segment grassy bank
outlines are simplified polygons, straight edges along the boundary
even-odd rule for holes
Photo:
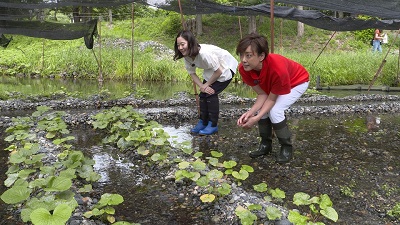
[[[56,41],[20,36],[13,36],[13,40],[7,48],[0,50],[0,74],[15,76],[20,75],[52,77],[75,77],[87,79],[97,79],[100,70],[98,64],[101,59],[103,79],[125,80],[186,81],[190,78],[184,69],[182,61],[173,62],[172,55],[155,48],[140,48],[142,42],[153,41],[172,49],[176,33],[181,27],[179,14],[171,13],[160,13],[153,17],[135,19],[133,61],[131,46],[131,21],[117,21],[111,24],[105,21],[101,22],[101,51],[99,47],[100,39],[96,41],[95,49],[90,50],[85,47],[83,39],[67,41]],[[329,44],[325,47],[333,32],[305,26],[305,35],[301,38],[296,36],[296,22],[277,18],[275,22],[274,52],[289,57],[303,64],[309,71],[311,75],[311,85],[315,86],[316,77],[320,76],[323,85],[369,84],[379,67],[389,46],[383,46],[384,54],[372,54],[370,44],[360,40],[351,32],[339,32],[335,34]],[[246,34],[248,30],[248,22],[247,17],[236,17],[217,14],[213,15],[203,15],[203,28],[204,34],[198,37],[200,43],[214,44],[226,49],[234,54],[236,45],[241,36]],[[398,70],[398,52],[388,53],[385,65],[375,84],[380,84],[393,86],[397,78]],[[257,22],[257,31],[269,37],[270,32],[269,17],[258,17]],[[185,17],[186,21],[192,17]],[[131,66],[132,62],[134,66],[132,71]],[[394,39],[393,33],[390,40]]]

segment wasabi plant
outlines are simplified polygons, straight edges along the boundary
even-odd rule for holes
[[[309,206],[309,212],[305,215],[300,214],[298,211],[290,210],[288,217],[289,221],[296,225],[306,225],[315,224],[322,225],[325,223],[317,221],[322,217],[324,217],[336,223],[338,219],[338,215],[336,211],[332,206],[332,202],[327,194],[322,194],[318,197],[311,197],[305,193],[299,192],[294,195],[293,199],[293,203],[298,206]]]
[[[235,210],[235,214],[238,216],[241,222],[241,224],[246,225],[253,225],[256,220],[257,220],[257,216],[249,210],[241,206],[238,206]]]
[[[111,223],[115,223],[115,218],[113,215],[115,214],[115,210],[112,206],[121,204],[124,201],[122,196],[118,194],[112,194],[106,193],[101,196],[101,198],[97,204],[93,207],[92,211],[88,211],[83,215],[87,218],[94,216],[100,217],[103,221],[105,220]]]
[[[106,110],[93,116],[93,128],[104,130],[109,134],[103,140],[103,144],[115,143],[123,151],[135,150],[138,154],[149,157],[153,162],[160,163],[167,161],[171,156],[168,151],[171,147],[168,141],[169,135],[162,130],[159,124],[153,121],[148,122],[130,106],[123,107],[116,107]],[[204,188],[205,193],[200,196],[200,200],[204,203],[211,203],[231,193],[232,186],[227,181],[232,180],[240,186],[242,181],[246,180],[254,170],[250,165],[242,165],[238,167],[237,162],[232,160],[228,161],[220,162],[219,158],[223,156],[223,153],[216,151],[211,151],[211,156],[203,158],[203,152],[194,152],[187,144],[181,144],[177,146],[186,154],[191,155],[195,158],[186,161],[176,157],[172,161],[178,164],[174,175],[176,181],[188,181],[195,182],[197,186]],[[309,205],[310,213],[304,216],[296,211],[290,211],[289,216],[289,220],[296,225],[311,224],[324,224],[321,222],[316,222],[321,216],[336,222],[338,218],[336,211],[332,207],[332,203],[327,195],[323,195],[309,199],[305,193],[297,193],[294,197],[293,204],[300,205]],[[240,219],[242,224],[253,224],[257,217],[252,211],[262,209],[261,205],[254,204],[244,207],[239,205],[234,212]],[[286,197],[285,192],[278,188],[273,189],[269,188],[266,183],[254,185],[254,189],[259,192],[268,192],[268,195],[263,198],[267,201],[275,200],[281,203]],[[282,217],[281,211],[276,207],[271,206],[264,209],[269,220],[276,220]],[[97,209],[87,215],[94,215],[93,212],[97,215],[103,215],[104,211]]]
[[[262,193],[266,192],[270,194],[266,196],[263,198],[267,201],[272,201],[272,199],[275,199],[281,203],[282,199],[286,198],[286,193],[278,188],[274,189],[270,188],[269,189],[266,183],[262,182],[262,183],[254,185],[253,184],[253,189],[258,192]],[[281,212],[278,208],[273,206],[268,206],[265,210],[266,215],[269,220],[274,220],[279,219],[283,216]],[[254,207],[248,209],[250,210],[261,210],[261,205],[260,208]]]
[[[116,143],[117,147],[123,152],[135,150],[139,154],[145,156],[151,154],[151,160],[156,161],[162,161],[166,159],[169,144],[168,140],[169,136],[161,127],[157,122],[153,121],[147,122],[141,114],[134,110],[132,106],[127,106],[125,107],[113,107],[97,114],[93,116],[93,120],[92,124],[95,129],[105,130],[108,135],[103,140],[103,144],[112,144]]]
[[[247,179],[249,172],[253,172],[255,170],[250,166],[243,164],[239,171],[234,171],[234,167],[237,166],[237,162],[231,160],[220,163],[218,158],[223,157],[222,153],[215,151],[211,151],[211,156],[205,158],[208,160],[208,164],[200,158],[204,155],[201,153],[197,153],[193,156],[198,159],[192,162],[182,161],[178,164],[179,171],[178,169],[175,173],[175,180],[178,181],[184,179],[189,179],[196,183],[197,185],[206,189],[208,192],[200,196],[200,200],[205,203],[208,202],[212,202],[218,198],[216,197],[222,197],[231,193],[231,185],[224,178],[229,178],[226,176],[232,176],[232,179],[237,181],[239,185],[241,181]]]
[[[92,191],[92,187],[90,183],[98,180],[101,176],[93,171],[94,161],[84,156],[81,151],[72,150],[68,141],[73,140],[74,136],[64,136],[70,132],[62,118],[64,112],[51,112],[49,107],[41,106],[29,117],[18,117],[12,119],[13,125],[7,128],[6,132],[10,134],[4,139],[11,143],[5,150],[10,151],[9,164],[10,164],[4,185],[8,188],[0,197],[5,203],[16,206],[14,207],[22,206],[21,215],[22,222],[30,222],[35,225],[50,224],[55,225],[64,224],[70,219],[72,212],[79,206],[74,197],[76,193],[72,187],[77,179],[81,179],[79,183],[83,183],[82,187],[77,186],[79,192],[83,193]],[[55,163],[45,163],[48,155],[43,153],[39,153],[41,147],[39,143],[37,133],[44,132],[47,139],[53,139],[53,143],[60,154],[52,153],[56,159]]]

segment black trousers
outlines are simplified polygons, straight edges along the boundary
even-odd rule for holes
[[[234,73],[235,72],[231,71],[232,75],[231,79],[224,82],[215,81],[210,87],[214,89],[215,93],[211,95],[203,92],[202,91],[199,95],[200,107],[200,119],[203,121],[203,125],[207,125],[210,120],[212,123],[212,127],[213,127],[217,126],[219,117],[219,99],[218,94],[222,92],[229,84],[232,80]],[[206,80],[203,80],[203,84],[206,83]]]

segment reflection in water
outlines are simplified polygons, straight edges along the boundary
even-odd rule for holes
[[[188,126],[182,126],[177,128],[170,126],[164,126],[163,128],[165,132],[167,132],[170,136],[169,141],[173,147],[176,147],[185,142],[190,141],[191,141],[193,136],[189,133],[190,127]]]
[[[96,173],[100,174],[101,178],[98,182],[101,183],[111,183],[115,182],[114,179],[119,180],[122,178],[119,176],[113,176],[119,174],[124,174],[125,179],[129,180],[132,185],[142,185],[142,181],[145,179],[148,179],[148,176],[144,174],[140,176],[132,176],[132,169],[139,167],[128,161],[124,160],[120,158],[115,159],[107,153],[101,152],[103,153],[95,153],[92,157],[95,162],[94,169]]]
[[[186,92],[190,94],[194,94],[193,83],[189,80],[185,82],[165,82],[143,81],[128,82],[124,81],[105,81],[100,89],[99,83],[95,80],[52,79],[37,79],[14,77],[0,76],[0,82],[2,85],[2,91],[6,92],[17,93],[19,92],[29,96],[59,93],[60,91],[64,91],[70,94],[75,94],[83,97],[98,94],[103,90],[108,90],[111,99],[125,97],[129,94],[134,94],[136,91],[140,93],[144,90],[149,93],[149,96],[144,96],[149,99],[156,99],[160,100],[172,98],[179,92]],[[321,90],[320,92],[325,95],[331,96],[342,97],[363,94],[387,94],[398,95],[400,92],[369,91],[349,90]],[[244,84],[231,83],[223,93],[228,93],[242,97],[255,98],[255,93],[250,87]]]

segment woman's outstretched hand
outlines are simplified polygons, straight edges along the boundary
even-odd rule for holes
[[[258,119],[253,115],[249,112],[245,112],[237,121],[237,125],[244,128],[251,128],[254,124],[258,122]]]

